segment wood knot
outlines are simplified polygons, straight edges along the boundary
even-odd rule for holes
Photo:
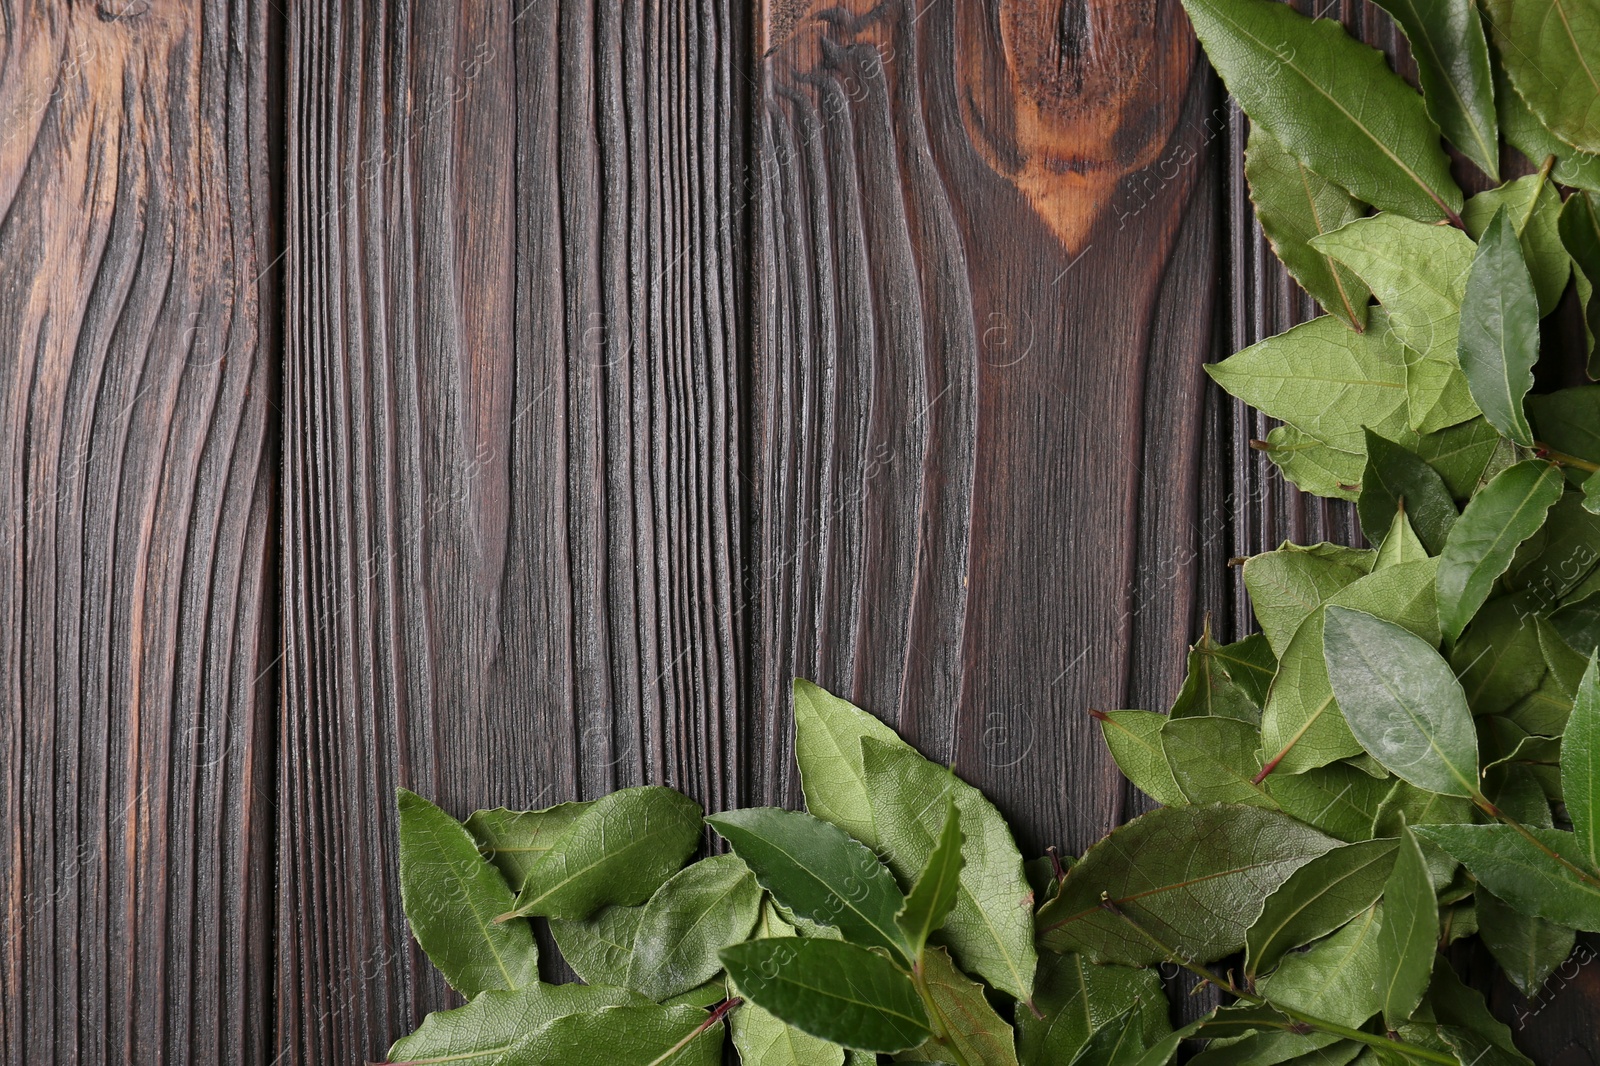
[[[1004,0],[998,5],[956,4],[956,80],[962,115],[970,139],[991,168],[1010,179],[1028,198],[1041,217],[1069,250],[1077,251],[1123,178],[1155,162],[1177,124],[1194,55],[1193,38],[1177,0]]]

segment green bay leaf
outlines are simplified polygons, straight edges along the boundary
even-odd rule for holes
[[[1593,651],[1578,687],[1561,745],[1560,778],[1565,805],[1573,826],[1577,846],[1591,871],[1600,871],[1600,667]]]
[[[1522,913],[1587,931],[1600,931],[1600,874],[1584,869],[1587,859],[1573,833],[1525,826],[1525,833],[1507,824],[1486,825],[1418,825],[1414,831],[1462,863],[1480,884]]]
[[[645,905],[635,932],[626,985],[658,1003],[710,981],[722,968],[717,954],[721,948],[743,940],[755,925],[761,905],[761,892],[751,871],[737,857],[724,855],[707,857],[682,870],[662,885]]]
[[[1458,357],[1476,405],[1502,434],[1525,447],[1533,446],[1533,435],[1524,410],[1524,398],[1533,386],[1533,367],[1539,356],[1539,300],[1507,208],[1501,208],[1484,232],[1468,280],[1460,326]]]
[[[935,846],[927,858],[896,919],[914,958],[920,957],[930,936],[944,924],[959,899],[960,891],[959,877],[964,864],[962,853],[964,838],[960,828],[960,815],[952,797],[947,797],[944,823]]]
[[[1384,920],[1377,933],[1379,1001],[1386,1026],[1393,1031],[1410,1019],[1420,1002],[1430,981],[1439,933],[1439,908],[1426,862],[1414,835],[1407,829],[1401,829],[1395,862],[1383,891]]]
[[[826,1041],[864,1051],[899,1052],[921,1044],[931,1033],[927,1014],[910,977],[883,956],[850,943],[825,939],[765,938],[723,949],[720,956],[731,979],[749,1000],[793,1027]]]
[[[592,805],[592,801],[563,803],[543,810],[514,811],[503,808],[476,811],[466,820],[465,827],[477,841],[481,851],[500,870],[515,891],[524,884],[528,871],[550,848]]]
[[[1165,960],[1165,953],[1125,920],[1101,905],[1104,897],[1163,944],[1197,962],[1211,961],[1242,947],[1246,931],[1260,913],[1265,897],[1301,865],[1337,845],[1335,840],[1276,811],[1242,805],[1174,807],[1156,811],[1121,826],[1089,850],[1070,871],[1058,894],[1038,913],[1040,943],[1054,951],[1077,951],[1106,962],[1143,966]]]
[[[620,1006],[562,1016],[525,1035],[496,1061],[495,1066],[545,1066],[552,1062],[566,1066],[721,1066],[724,1031],[705,1010],[688,1005],[652,1006]]]
[[[1377,839],[1334,848],[1299,867],[1267,897],[1260,917],[1248,929],[1245,944],[1245,973],[1250,977],[1272,970],[1289,951],[1330,934],[1370,908],[1379,899],[1394,864],[1396,848],[1393,839]]]
[[[1500,59],[1517,93],[1548,130],[1563,141],[1585,152],[1600,153],[1600,57],[1594,45],[1600,38],[1600,7],[1591,0],[1484,0],[1483,4]]]
[[[1162,744],[1161,732],[1168,720],[1168,716],[1141,710],[1117,710],[1098,714],[1102,735],[1118,767],[1133,784],[1163,806],[1177,806],[1187,802],[1174,777]]]
[[[1382,1008],[1379,987],[1382,971],[1380,933],[1384,918],[1382,904],[1371,905],[1327,938],[1315,943],[1306,951],[1287,954],[1273,973],[1257,980],[1258,990],[1274,1004],[1344,1026],[1359,1026]]]
[[[1527,916],[1504,902],[1480,885],[1474,894],[1480,923],[1479,936],[1510,982],[1527,998],[1537,996],[1549,976],[1571,954],[1576,938],[1575,930],[1541,918]]]
[[[416,940],[453,988],[469,997],[490,989],[517,989],[538,980],[538,953],[531,926],[524,920],[495,921],[512,906],[513,894],[499,871],[481,855],[474,839],[458,821],[424,798],[400,788],[397,800],[399,819],[399,863],[403,906]]]
[[[1441,551],[1449,532],[1459,515],[1450,490],[1436,470],[1415,452],[1369,431],[1367,435],[1367,466],[1362,478],[1358,509],[1363,530],[1369,541],[1376,543],[1384,538],[1402,505],[1411,528],[1429,554],[1436,555]]]
[[[1324,659],[1335,698],[1349,728],[1362,747],[1392,773],[1417,786],[1446,795],[1467,796],[1477,794],[1477,736],[1464,693],[1449,664],[1432,645],[1399,625],[1363,612],[1332,605],[1326,611],[1323,630]]]
[[[1492,179],[1498,176],[1499,136],[1488,47],[1479,13],[1472,0],[1380,0],[1380,6],[1389,12],[1405,31],[1416,64],[1427,110],[1447,139]]]
[[[1558,466],[1538,460],[1525,460],[1502,471],[1471,499],[1451,531],[1440,557],[1438,576],[1439,617],[1446,640],[1453,643],[1491,594],[1495,582],[1509,569],[1519,546],[1539,530],[1562,491],[1562,474]]]
[[[562,1016],[596,1011],[609,1006],[643,1005],[644,999],[622,988],[584,985],[531,983],[516,990],[485,990],[457,1009],[431,1012],[416,1031],[391,1045],[387,1058],[392,1062],[448,1062],[471,1066],[490,1066],[526,1034]]]
[[[1011,1025],[1001,1018],[985,997],[983,986],[961,973],[943,948],[932,948],[923,958],[923,972],[936,1031],[934,1038],[920,1046],[897,1056],[897,1062],[943,1062],[953,1060],[986,1066],[1018,1066],[1015,1036]]]
[[[1310,238],[1331,231],[1364,214],[1365,206],[1342,188],[1306,167],[1259,124],[1251,127],[1245,158],[1245,174],[1256,215],[1274,251],[1296,281],[1332,315],[1338,316],[1357,329],[1365,328],[1370,291],[1357,275],[1310,246]]]
[[[1427,114],[1422,98],[1389,69],[1381,53],[1351,38],[1337,22],[1309,19],[1287,6],[1267,0],[1185,0],[1185,8],[1210,60],[1252,123],[1263,127],[1308,168],[1339,184],[1361,201],[1427,221],[1441,219],[1460,209],[1461,197],[1439,142],[1439,128]]]

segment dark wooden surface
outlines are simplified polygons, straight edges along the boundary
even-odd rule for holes
[[[1165,706],[1181,681],[1183,648],[1208,613],[1228,635],[1249,625],[1230,559],[1279,541],[1355,538],[1350,510],[1298,496],[1247,443],[1267,427],[1204,384],[1201,363],[1312,314],[1254,228],[1239,171],[1244,130],[1197,51],[1175,0],[583,3],[567,0],[10,3],[0,4],[0,321],[13,353],[0,363],[0,695],[14,710],[0,734],[5,925],[0,931],[0,1044],[7,1061],[360,1063],[451,998],[406,934],[395,877],[393,788],[418,788],[460,814],[478,805],[543,805],[646,781],[678,785],[712,808],[797,800],[785,691],[797,672],[853,697],[988,791],[1015,820],[1025,849],[1080,849],[1140,808],[1091,728],[1087,707]],[[1593,1064],[1600,967],[1586,965],[1536,1012],[1500,983],[1495,1003],[1540,1063]],[[1408,64],[1391,26],[1370,3],[1321,7]]]

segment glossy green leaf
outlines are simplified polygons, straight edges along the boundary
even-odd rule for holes
[[[1309,169],[1260,125],[1252,126],[1245,157],[1245,174],[1256,215],[1275,253],[1302,288],[1328,311],[1358,329],[1366,327],[1369,291],[1357,275],[1309,246],[1310,238],[1335,229],[1365,213],[1365,206],[1341,187]]]
[[[1590,654],[1600,647],[1600,595],[1592,595],[1584,599],[1565,605],[1550,616],[1551,624],[1568,646],[1581,654]]]
[[[1362,612],[1330,605],[1326,613],[1323,635],[1324,658],[1335,698],[1353,735],[1367,752],[1392,773],[1422,788],[1447,795],[1472,796],[1477,788],[1477,738],[1470,711],[1449,664],[1429,644],[1398,625]]]
[[[1548,130],[1565,142],[1587,153],[1600,152],[1600,61],[1594,42],[1600,39],[1600,7],[1587,0],[1484,0],[1484,8],[1500,60],[1517,92]]]
[[[1314,246],[1352,269],[1366,281],[1386,309],[1387,319],[1398,342],[1424,356],[1453,363],[1457,347],[1459,314],[1476,245],[1459,229],[1426,224],[1394,214],[1381,214],[1357,220],[1312,242]],[[1381,430],[1378,420],[1367,420],[1366,426]],[[1416,429],[1419,420],[1413,416],[1411,424]]]
[[[1011,1025],[1004,1021],[986,999],[983,987],[960,972],[943,948],[933,948],[924,955],[923,968],[936,1034],[930,1041],[896,1057],[899,1061],[914,1062],[962,1061],[985,1066],[1018,1066],[1015,1036]]]
[[[1523,408],[1524,398],[1533,386],[1533,366],[1539,355],[1539,302],[1510,217],[1503,207],[1483,233],[1468,281],[1460,325],[1459,360],[1475,401],[1488,420],[1504,435],[1527,448],[1533,446],[1533,435]]]
[[[1600,587],[1600,517],[1584,509],[1579,492],[1564,492],[1551,507],[1540,529],[1518,548],[1504,581],[1506,588],[1531,592],[1541,613],[1559,603],[1573,601]]]
[[[1488,597],[1497,579],[1508,570],[1519,545],[1538,530],[1563,489],[1560,468],[1542,461],[1528,459],[1501,472],[1469,502],[1452,530],[1441,555],[1438,576],[1439,616],[1447,640],[1454,642]]]
[[[1573,929],[1544,919],[1525,915],[1480,886],[1475,894],[1480,923],[1479,936],[1508,979],[1526,997],[1536,996],[1550,975],[1570,954],[1575,944],[1576,935]]]
[[[1134,1024],[1131,1007],[1127,1013],[1112,1020],[1093,1032],[1071,1061],[1071,1066],[1128,1066],[1140,1057],[1144,1049],[1139,1042],[1139,1028]]]
[[[519,890],[525,881],[528,870],[592,805],[592,801],[563,803],[543,810],[514,811],[503,808],[476,811],[465,821],[465,827],[478,843],[480,851],[499,869],[513,890]]]
[[[1560,772],[1562,790],[1567,811],[1573,825],[1577,845],[1590,871],[1600,871],[1600,665],[1592,652],[1589,664],[1581,680],[1562,742]]]
[[[1284,812],[1344,842],[1368,841],[1374,835],[1372,829],[1382,803],[1395,779],[1388,777],[1376,778],[1344,761],[1292,773],[1272,773],[1264,782],[1270,796]]]
[[[529,870],[514,913],[561,918],[586,918],[605,905],[633,905],[644,901],[684,863],[701,840],[701,809],[692,800],[670,788],[654,786],[621,790],[594,802]]]
[[[1175,780],[1187,800],[1192,803],[1242,803],[1274,808],[1278,805],[1254,779],[1260,768],[1257,753],[1260,743],[1260,733],[1253,725],[1230,718],[1199,717],[1170,719],[1162,730],[1161,741]]]
[[[643,1005],[644,999],[622,988],[592,986],[574,983],[557,985],[533,983],[516,990],[485,990],[463,1007],[430,1013],[416,1031],[392,1044],[387,1059],[395,1063],[446,1061],[471,1066],[490,1066],[526,1034],[562,1016],[597,1011],[608,1006]]]
[[[796,756],[808,812],[835,825],[872,849],[880,845],[862,769],[861,738],[869,736],[884,744],[911,749],[893,730],[865,711],[803,679],[796,679],[793,684]]]
[[[496,1062],[494,1066],[543,1066],[557,1062],[565,1066],[721,1066],[724,1035],[721,1024],[713,1024],[706,1010],[686,1005],[671,1006],[617,1006],[556,1018],[521,1039]]]
[[[1469,236],[1480,243],[1495,215],[1504,209],[1517,236],[1523,259],[1538,296],[1539,315],[1547,315],[1554,309],[1567,285],[1571,270],[1569,258],[1562,243],[1559,226],[1562,200],[1554,185],[1544,176],[1534,174],[1513,180],[1469,198],[1462,212],[1463,224]]]
[[[1140,1031],[1140,1043],[1147,1048],[1171,1033],[1166,997],[1157,970],[1093,964],[1082,955],[1046,953],[1042,958],[1034,1001],[1040,1016],[1026,1010],[1017,1011],[1017,1047],[1023,1066],[1054,1066],[1071,1061],[1094,1033],[1125,1014]]]
[[[1364,427],[1395,430],[1405,426],[1407,407],[1404,352],[1383,315],[1375,310],[1364,333],[1356,333],[1330,315],[1317,318],[1246,348],[1205,370],[1221,387],[1242,401],[1311,435],[1321,443],[1356,454],[1365,450]]]
[[[1265,0],[1186,0],[1185,6],[1207,54],[1243,110],[1311,170],[1339,184],[1362,201],[1431,222],[1460,209],[1461,198],[1438,140],[1439,128],[1427,114],[1421,97],[1389,69],[1381,54],[1348,36],[1337,22],[1308,19],[1287,6]]]
[[[657,1003],[708,982],[722,969],[717,953],[721,948],[743,940],[755,925],[761,902],[761,892],[752,873],[739,858],[724,855],[705,858],[674,875],[653,894],[641,914],[630,961],[627,985]]]
[[[1426,863],[1415,836],[1407,829],[1400,834],[1394,865],[1383,891],[1383,922],[1377,933],[1380,1002],[1386,1026],[1392,1030],[1409,1020],[1422,998],[1431,977],[1439,933],[1439,907]]]
[[[1262,718],[1262,751],[1276,772],[1294,773],[1360,754],[1362,749],[1340,713],[1329,678],[1323,649],[1323,611],[1316,612],[1304,622],[1286,651]],[[1438,641],[1437,614],[1433,591],[1437,560],[1391,566],[1370,574],[1333,594],[1328,604],[1361,610],[1400,624],[1430,643]]]
[[[1241,804],[1160,809],[1121,826],[1089,850],[1070,872],[1059,894],[1038,913],[1040,943],[1054,951],[1080,951],[1100,960],[1140,966],[1165,960],[1166,955],[1142,934],[1152,934],[1166,946],[1198,962],[1210,961],[1239,949],[1269,894],[1300,866],[1336,845],[1335,840],[1278,812]],[[1102,907],[1102,893],[1121,909],[1125,919]]]
[[[1162,746],[1161,731],[1169,719],[1165,715],[1139,710],[1118,710],[1098,714],[1103,737],[1120,770],[1137,787],[1163,806],[1177,806],[1187,802],[1174,777]]]
[[[1472,397],[1466,377],[1455,357],[1427,356],[1406,349],[1406,383],[1409,426],[1417,433],[1430,433],[1479,417],[1481,413]]]
[[[1405,514],[1416,535],[1430,554],[1438,555],[1458,515],[1454,500],[1442,477],[1415,452],[1367,431],[1367,465],[1362,479],[1358,510],[1363,530],[1368,540],[1377,544],[1383,539],[1403,501]]]
[[[1307,950],[1286,955],[1272,974],[1257,980],[1257,989],[1273,1004],[1342,1025],[1359,1026],[1381,1009],[1382,948],[1379,934],[1383,923],[1382,904],[1373,904],[1324,940],[1318,941]]]
[[[754,940],[722,950],[721,957],[728,974],[748,1000],[801,1031],[833,1043],[865,1051],[897,1052],[919,1045],[931,1035],[927,1014],[910,977],[881,955],[849,943],[824,939],[772,938]]]
[[[1278,662],[1263,634],[1255,633],[1231,644],[1215,648],[1214,658],[1228,673],[1230,679],[1243,690],[1249,699],[1259,708],[1264,704],[1268,690],[1277,670]]]
[[[1397,836],[1405,826],[1435,823],[1469,823],[1473,821],[1476,809],[1470,800],[1461,797],[1441,795],[1415,786],[1402,780],[1391,779],[1392,787],[1379,809],[1373,828],[1374,835],[1380,837]]]
[[[1293,949],[1328,935],[1370,908],[1379,898],[1395,862],[1395,841],[1386,838],[1334,848],[1299,867],[1267,897],[1260,917],[1250,926],[1245,939],[1245,972],[1250,977],[1272,970],[1283,956]]]
[[[1520,912],[1583,930],[1600,931],[1600,877],[1584,870],[1587,859],[1573,833],[1527,826],[1526,831],[1532,840],[1510,825],[1418,825],[1414,832],[1434,843],[1463,864],[1484,887]]]
[[[1033,933],[1033,894],[1023,871],[1023,861],[1004,818],[980,792],[903,745],[886,745],[870,737],[860,740],[874,819],[881,835],[880,847],[901,884],[910,884],[930,858],[943,828],[946,793],[953,799],[960,815],[963,864],[960,872],[956,902],[937,937],[964,970],[984,978],[991,985],[1024,1002],[1030,999],[1037,959]]]
[[[960,828],[960,815],[952,797],[946,797],[944,823],[935,846],[925,863],[896,918],[913,958],[919,957],[930,936],[944,924],[958,899],[960,874],[964,864],[962,853],[964,838]]]
[[[759,882],[781,905],[798,916],[839,929],[846,939],[861,945],[882,947],[909,961],[911,955],[894,917],[905,902],[891,873],[871,850],[847,835],[843,830],[808,814],[767,807],[732,811],[708,817],[707,822],[732,845],[735,854],[747,864]]]
[[[403,907],[416,940],[452,987],[469,997],[490,989],[517,989],[538,980],[538,954],[531,927],[524,921],[497,922],[495,918],[509,910],[514,896],[500,873],[480,854],[476,842],[460,823],[431,802],[401,788],[397,795],[400,846],[399,861]]]
[[[610,906],[583,920],[549,919],[549,927],[565,961],[582,980],[592,985],[625,986],[638,930],[644,911],[644,906]]]
[[[1537,629],[1526,623],[1533,609],[1533,598],[1524,594],[1494,598],[1478,613],[1463,636],[1450,651],[1450,661],[1462,685],[1473,713],[1479,715],[1504,713],[1537,688],[1547,669],[1539,643]]]
[[[1281,1063],[1291,1062],[1298,1066],[1343,1066],[1355,1059],[1363,1046],[1353,1041],[1342,1041],[1335,1035],[1314,1031],[1304,1034],[1290,1029],[1254,1033],[1238,1038],[1211,1041],[1205,1050],[1188,1060],[1187,1066],[1276,1066]]]
[[[1499,136],[1488,47],[1478,10],[1472,0],[1381,0],[1380,5],[1394,17],[1406,34],[1416,64],[1427,110],[1446,138],[1491,178],[1498,178]]]
[[[1470,421],[1435,432],[1414,437],[1402,442],[1404,446],[1414,451],[1439,474],[1457,501],[1466,500],[1477,488],[1484,472],[1504,442],[1495,429],[1480,416]]]

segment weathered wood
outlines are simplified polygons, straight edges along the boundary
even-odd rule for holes
[[[735,803],[745,640],[739,604],[742,321],[744,72],[751,68],[743,3],[355,3],[300,6],[289,28],[288,310],[285,405],[285,662],[278,982],[280,1061],[320,1064],[374,1059],[447,995],[406,932],[395,880],[393,789],[411,786],[461,814],[475,806],[542,805],[648,781],[677,785],[714,809]]]
[[[756,795],[792,803],[785,687],[792,671],[812,677],[891,721],[933,758],[952,761],[1016,820],[1025,849],[1083,848],[1125,816],[1127,793],[1086,711],[1176,687],[1183,646],[1197,619],[1197,554],[1204,545],[1200,492],[1201,365],[1211,349],[1215,248],[1207,77],[1177,2],[1133,3],[768,5],[760,143],[768,174],[759,227],[758,461],[759,703],[764,726],[752,750],[785,753],[752,765]]]
[[[269,239],[267,4],[5,2],[0,11],[0,337],[0,597],[0,832],[7,854],[0,881],[0,1056],[7,1062],[265,1062],[270,1038],[271,792],[275,454],[271,416],[276,377]]]

